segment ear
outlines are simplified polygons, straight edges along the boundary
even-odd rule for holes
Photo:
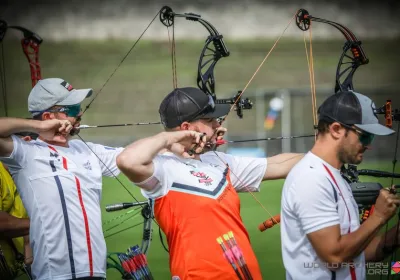
[[[24,136],[26,137],[22,137],[23,140],[27,142],[31,141],[33,139],[29,136]]]
[[[329,130],[332,137],[336,139],[338,139],[342,137],[345,133],[345,131],[346,131],[342,125],[337,122],[333,122],[329,127]]]
[[[184,122],[180,125],[180,129],[183,130],[190,130],[191,124],[188,122]]]
[[[44,112],[42,115],[42,120],[49,120],[54,118],[51,112]]]

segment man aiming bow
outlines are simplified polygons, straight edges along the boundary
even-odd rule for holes
[[[261,181],[275,179],[285,178],[292,166],[302,158],[303,154],[282,154],[267,158],[239,157],[209,150],[217,140],[221,139],[226,129],[220,126],[219,118],[228,114],[230,106],[226,104],[215,104],[213,98],[197,88],[176,88],[165,97],[160,106],[159,111],[165,131],[153,136],[136,141],[127,147],[117,158],[118,167],[130,180],[140,187],[144,196],[154,201],[155,218],[166,235],[170,250],[170,268],[173,279],[238,279],[237,274],[225,258],[220,246],[216,241],[218,237],[231,231],[242,251],[249,270],[253,279],[262,279],[257,260],[250,243],[249,237],[240,215],[240,203],[238,192],[259,191]]]

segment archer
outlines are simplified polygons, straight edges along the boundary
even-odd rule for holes
[[[348,183],[341,175],[340,169],[345,164],[358,164],[362,162],[364,152],[370,147],[375,135],[391,135],[394,131],[380,124],[374,112],[376,106],[369,97],[352,91],[343,91],[335,94],[326,99],[319,109],[318,133],[316,142],[310,152],[290,171],[283,188],[282,198],[281,227],[282,254],[286,272],[286,279],[366,279],[365,262],[381,261],[390,251],[385,250],[385,244],[396,244],[396,227],[392,228],[386,235],[377,235],[379,231],[395,214],[400,204],[400,200],[391,189],[382,189],[377,199],[374,212],[364,223],[360,225],[358,207]]]
[[[230,104],[216,104],[211,96],[196,88],[188,87],[175,89],[165,97],[160,106],[159,112],[165,131],[153,136],[139,140],[128,146],[117,158],[117,165],[123,173],[142,190],[144,196],[154,201],[155,217],[167,237],[170,253],[170,270],[172,275],[184,279],[261,279],[261,274],[257,260],[250,243],[249,237],[240,215],[240,203],[238,192],[260,191],[260,181],[285,178],[292,166],[302,158],[303,154],[281,154],[267,158],[255,158],[234,156],[212,150],[216,142],[221,139],[226,131],[217,119],[229,114]],[[241,270],[243,277],[236,267],[224,259],[229,257],[228,246],[218,237],[231,231],[248,267]]]
[[[76,134],[82,114],[80,104],[92,94],[92,89],[75,89],[62,78],[41,79],[31,90],[28,100],[29,110],[34,119],[30,120],[14,118],[0,118],[0,160],[7,165],[30,218],[30,234],[34,260],[32,266],[32,274],[35,279],[104,279],[106,275],[106,244],[103,236],[100,205],[102,185],[102,176],[114,176],[119,173],[115,158],[124,148],[112,148],[79,140],[71,140],[71,132]],[[40,134],[37,140],[26,142],[13,135],[22,131]]]

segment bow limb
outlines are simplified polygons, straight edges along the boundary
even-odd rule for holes
[[[201,52],[197,72],[197,83],[199,88],[206,93],[211,95],[216,101],[215,88],[215,83],[214,68],[219,60],[224,57],[228,57],[230,53],[223,40],[223,35],[219,33],[215,27],[211,23],[206,20],[201,18],[201,15],[190,13],[179,14],[174,12],[170,7],[165,6],[161,9],[160,16],[160,21],[167,27],[173,26],[177,17],[182,17],[190,21],[199,22],[210,34],[207,38],[204,46]]]
[[[23,38],[21,40],[21,45],[24,53],[28,61],[30,68],[32,87],[34,87],[38,81],[38,80],[42,79],[41,74],[41,69],[39,61],[39,48],[43,40],[39,35],[28,29],[20,26],[9,26],[6,21],[0,19],[0,44],[2,43],[8,29],[12,29],[20,31],[23,35]],[[5,115],[8,116],[7,98],[5,66],[4,63],[4,49],[2,45],[2,55],[1,53],[3,63],[2,67],[2,71],[0,71],[2,86],[3,84],[3,98],[5,106]]]
[[[361,41],[359,41],[352,31],[343,25],[336,22],[312,16],[304,9],[300,9],[296,16],[296,23],[299,28],[304,31],[308,30],[311,25],[311,21],[316,22],[324,23],[332,26],[339,30],[346,39],[341,56],[340,57],[336,72],[335,88],[335,92],[341,91],[352,90],[354,89],[353,84],[353,76],[358,67],[370,63],[361,45]],[[349,66],[344,66],[349,64]]]

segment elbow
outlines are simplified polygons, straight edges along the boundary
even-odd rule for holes
[[[125,173],[129,170],[129,166],[131,166],[134,164],[132,163],[131,163],[128,156],[122,152],[116,158],[116,162],[117,166],[121,171],[121,172]]]

